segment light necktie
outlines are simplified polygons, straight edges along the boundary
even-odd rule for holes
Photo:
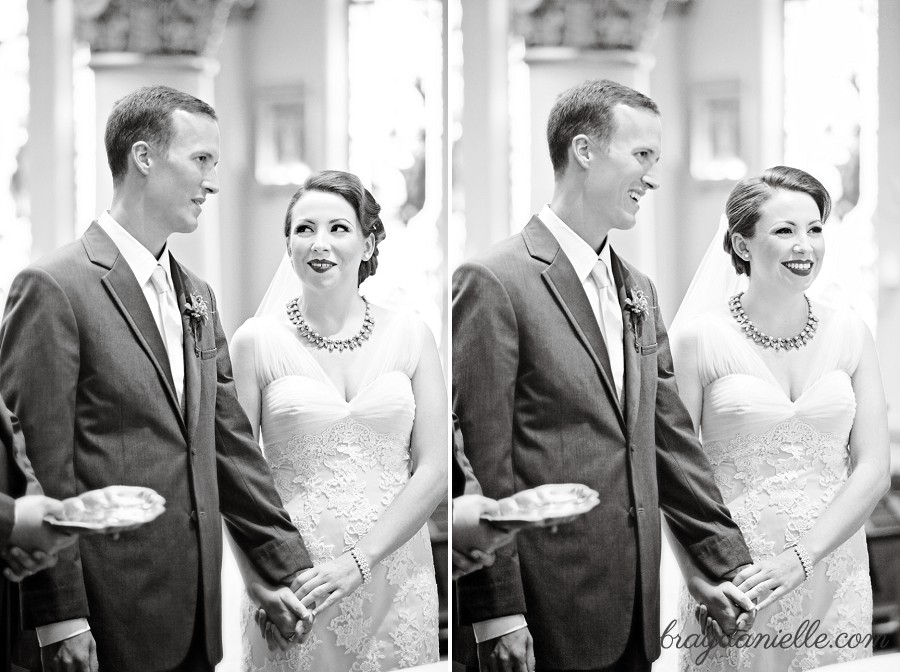
[[[591,273],[598,289],[600,325],[608,352],[617,395],[621,402],[622,397],[624,370],[623,324],[621,312],[610,272],[603,260],[598,258]]]
[[[184,410],[183,391],[184,381],[183,331],[181,319],[181,315],[165,270],[159,263],[154,270],[150,279],[158,295],[159,315],[158,327],[167,351],[172,375],[178,400],[182,410]]]

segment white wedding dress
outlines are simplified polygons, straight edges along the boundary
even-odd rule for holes
[[[261,427],[266,456],[283,503],[304,540],[315,564],[341,555],[369,530],[410,478],[410,436],[416,409],[410,378],[416,367],[423,342],[424,324],[410,315],[391,313],[378,320],[372,336],[355,355],[364,374],[357,395],[346,401],[287,321],[275,316],[254,317],[244,326],[255,334],[257,378],[261,392]],[[249,598],[244,595],[242,624],[244,636],[243,669],[255,671],[311,670],[317,672],[382,671],[438,661],[438,601],[429,534],[424,526],[407,542],[372,569],[372,581],[317,616],[309,641],[286,652],[269,652],[254,622]]]
[[[697,358],[703,393],[701,439],[725,503],[742,531],[754,560],[775,556],[810,529],[850,474],[849,436],[854,421],[856,402],[851,380],[862,350],[862,322],[847,311],[835,312],[814,304],[814,312],[821,317],[818,333],[804,349],[811,349],[809,377],[796,399],[789,399],[759,354],[763,351],[742,333],[726,308],[699,316],[688,328],[697,334]],[[762,637],[755,646],[716,647],[703,659],[703,648],[681,649],[679,659],[680,670],[804,670],[871,655],[872,595],[864,530],[860,530],[815,566],[813,578],[758,614],[750,636],[767,636],[773,640],[781,634],[802,632],[803,622],[819,623],[818,630],[805,640],[812,645],[817,634],[826,633],[828,646],[764,646]],[[684,625],[682,640],[699,629],[693,616],[694,603],[682,584],[678,622]],[[855,634],[864,640],[857,647],[839,645]],[[792,351],[781,356],[797,356],[802,351]]]

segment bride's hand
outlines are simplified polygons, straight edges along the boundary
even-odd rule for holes
[[[347,552],[336,558],[300,573],[291,584],[291,588],[304,606],[312,608],[314,614],[320,613],[357,589],[362,583],[362,576],[360,570],[353,557]]]
[[[777,556],[760,561],[744,569],[733,578],[733,583],[751,599],[757,599],[767,595],[763,601],[758,603],[757,608],[762,609],[770,605],[799,586],[805,579],[802,563],[793,548],[788,548]]]

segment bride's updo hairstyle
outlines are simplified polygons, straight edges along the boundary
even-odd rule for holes
[[[292,222],[292,210],[301,197],[310,190],[336,194],[344,199],[354,210],[363,233],[364,238],[373,235],[375,246],[370,258],[361,262],[358,273],[358,285],[368,277],[375,274],[377,267],[378,244],[384,240],[386,235],[383,223],[379,216],[381,207],[355,174],[334,170],[325,170],[310,175],[291,198],[286,214],[284,228],[285,239],[289,238]]]
[[[723,243],[724,250],[730,254],[733,265],[738,275],[743,274],[750,276],[750,261],[743,259],[732,246],[732,234],[739,233],[746,239],[751,239],[755,233],[755,227],[761,216],[761,209],[777,189],[804,193],[810,196],[817,205],[822,223],[827,220],[831,209],[831,199],[825,187],[813,176],[800,169],[782,166],[775,166],[767,170],[760,176],[746,179],[738,183],[730,193],[726,206],[728,226]]]

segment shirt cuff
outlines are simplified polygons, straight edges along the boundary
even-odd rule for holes
[[[524,615],[519,614],[500,617],[472,624],[476,642],[479,643],[490,640],[526,627],[527,625]]]
[[[36,629],[38,640],[41,647],[50,645],[89,631],[91,631],[86,618],[78,618],[38,627]]]

